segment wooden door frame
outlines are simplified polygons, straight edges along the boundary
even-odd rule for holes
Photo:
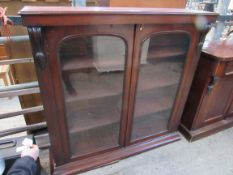
[[[161,25],[152,24],[150,25],[137,25],[135,31],[134,53],[133,57],[132,76],[131,81],[130,100],[128,118],[128,123],[126,137],[126,144],[129,145],[146,140],[161,136],[173,131],[177,130],[188,94],[190,87],[191,87],[192,77],[194,74],[199,59],[198,54],[198,48],[195,47],[199,41],[200,36],[201,32],[197,32],[192,24],[188,24],[184,25],[175,24]],[[136,97],[138,77],[139,75],[140,57],[142,45],[145,40],[151,36],[158,34],[165,33],[174,33],[176,32],[189,34],[190,38],[190,45],[187,54],[182,75],[180,79],[179,87],[177,89],[177,94],[173,106],[169,120],[168,125],[168,130],[145,138],[136,140],[132,142],[131,139],[132,126],[133,122],[134,109]]]
[[[119,38],[123,39],[126,45],[126,55],[125,64],[124,82],[122,101],[122,108],[119,138],[119,146],[125,146],[125,133],[127,120],[129,91],[131,73],[132,57],[133,42],[134,32],[134,25],[115,25],[114,27],[111,25],[104,25],[100,26],[94,25],[96,26],[77,26],[63,27],[47,27],[42,29],[44,33],[45,39],[45,45],[47,56],[47,64],[46,68],[49,69],[46,74],[47,78],[39,78],[41,83],[46,86],[46,82],[50,81],[50,86],[46,88],[46,90],[41,89],[42,93],[48,90],[53,94],[43,99],[44,104],[48,104],[53,98],[54,103],[49,105],[54,112],[47,112],[50,117],[48,120],[48,125],[52,148],[53,146],[52,154],[57,165],[61,165],[68,162],[81,159],[87,157],[95,155],[108,150],[97,152],[80,157],[74,156],[72,157],[69,143],[68,127],[66,118],[65,113],[65,106],[60,66],[59,56],[57,51],[61,43],[65,39],[72,37],[97,35],[98,36],[104,36],[106,35],[111,36],[115,36]],[[55,133],[60,136],[58,138],[50,133]],[[41,77],[46,75],[41,72],[38,75]],[[53,38],[52,40],[47,38]],[[54,122],[58,122],[55,125]],[[112,150],[110,147],[109,150]]]

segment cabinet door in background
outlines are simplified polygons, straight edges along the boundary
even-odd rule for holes
[[[201,106],[199,114],[201,122],[196,124],[194,128],[198,128],[217,121],[223,120],[229,106],[231,95],[230,95],[232,91],[233,87],[232,80],[232,76],[222,76],[217,80],[212,89],[208,91],[207,86],[206,88],[206,92],[202,102],[204,105]]]

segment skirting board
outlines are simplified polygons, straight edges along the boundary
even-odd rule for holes
[[[124,158],[141,153],[148,150],[167,144],[173,142],[180,140],[180,136],[177,132],[173,132],[160,137],[149,140],[145,142],[136,143],[130,146],[124,147],[121,148],[114,151],[104,153],[100,155],[96,156],[89,157],[81,160],[74,161],[58,167],[55,167],[54,171],[54,175],[58,175],[62,174],[63,175],[67,175],[76,174],[81,172],[86,171],[99,167],[113,163],[118,161]]]
[[[218,132],[228,128],[232,126],[233,126],[233,118],[227,118],[227,119],[216,122],[217,123],[209,124],[208,126],[202,127],[202,128],[191,131],[182,124],[181,123],[179,129],[182,134],[191,142],[195,141],[202,138],[206,137],[210,135]]]

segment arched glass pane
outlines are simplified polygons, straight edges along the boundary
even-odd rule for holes
[[[133,128],[131,136],[131,140],[135,140],[158,134],[167,130],[168,121],[172,111],[172,107],[175,99],[180,80],[183,70],[184,63],[186,58],[189,47],[190,41],[189,37],[186,33],[176,32],[167,32],[165,33],[156,34],[145,40],[142,46],[138,81],[136,95],[136,100],[134,112]]]
[[[109,148],[115,147],[119,145],[119,139],[120,123],[122,107],[123,81],[124,77],[125,63],[126,47],[124,42],[121,38],[113,36],[82,36],[64,40],[61,45],[59,51],[62,74],[62,81],[64,92],[66,116],[69,130],[70,146],[72,155],[79,156],[94,152],[100,151]]]

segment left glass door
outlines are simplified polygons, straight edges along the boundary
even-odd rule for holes
[[[126,43],[122,38],[110,35],[83,35],[69,37],[63,40],[60,45],[58,54],[60,63],[64,98],[65,100],[65,112],[68,128],[69,142],[71,155],[76,156],[81,156],[101,151],[119,146],[119,136],[121,125],[122,102],[124,87],[124,80],[126,56]]]

